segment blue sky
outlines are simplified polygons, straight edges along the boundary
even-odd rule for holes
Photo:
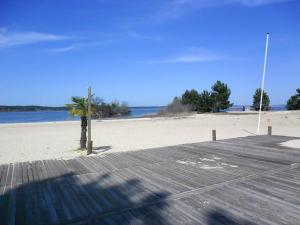
[[[261,83],[266,31],[271,33],[265,87],[273,104],[285,103],[300,85],[300,1],[296,0],[156,0],[149,1],[135,0],[71,0],[31,1],[1,0],[0,8],[0,105],[24,105],[31,104],[59,106],[69,102],[70,95],[81,96],[86,94],[87,86],[92,85],[94,93],[108,101],[118,100],[127,102],[132,106],[155,105],[164,105],[171,101],[174,96],[179,96],[187,89],[195,88],[200,91],[210,88],[217,79],[228,84],[232,90],[231,101],[237,104],[251,104],[254,91]]]

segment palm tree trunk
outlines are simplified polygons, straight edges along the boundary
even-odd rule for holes
[[[87,118],[86,116],[82,116],[81,119],[81,132],[80,147],[82,149],[86,149],[87,137],[86,132],[87,134]]]

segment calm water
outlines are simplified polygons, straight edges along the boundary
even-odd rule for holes
[[[38,122],[43,122],[62,121],[66,121],[79,120],[79,117],[70,117],[70,116],[67,111],[43,111],[39,112],[16,112],[0,113],[0,123],[15,123]],[[136,118],[143,117],[148,115],[152,115],[157,113],[165,107],[131,107],[131,114],[127,116],[123,117],[124,118]],[[277,106],[272,106],[272,111],[277,111],[286,110],[286,107],[283,105],[275,105]],[[233,109],[231,110],[238,111],[242,111],[242,106],[235,106],[231,108]]]
[[[67,111],[43,111],[39,112],[7,112],[9,113],[4,112],[0,113],[0,123],[16,123],[37,122],[43,122],[62,121],[66,121],[79,120],[79,117],[70,117],[70,116]],[[129,116],[123,117],[126,118],[137,118],[149,115],[152,115],[160,111],[164,107],[132,107],[131,109],[130,107],[131,113]]]
[[[287,110],[287,109],[286,105],[272,105],[271,108],[272,111],[283,111]],[[234,105],[234,106],[229,108],[229,109],[223,111],[243,111],[243,105]],[[250,108],[252,106],[248,105],[244,105],[246,108]]]

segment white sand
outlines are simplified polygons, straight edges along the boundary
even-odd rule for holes
[[[217,139],[223,139],[253,135],[256,133],[257,119],[257,114],[234,115],[234,114],[223,115],[219,114],[198,114],[187,117],[159,118],[152,118],[121,120],[97,121],[92,121],[92,138],[94,142],[94,147],[99,148],[95,153],[100,154],[103,152],[116,152],[142,149],[211,140],[211,129],[217,129]],[[52,158],[66,158],[75,157],[86,153],[75,149],[79,147],[80,130],[80,122],[52,122],[50,123],[10,124],[0,124],[0,164],[22,161],[28,161]],[[278,135],[296,136],[300,137],[300,111],[291,111],[289,112],[272,112],[264,113],[262,117],[262,134],[266,134],[268,125],[273,125],[273,134]],[[300,147],[299,141],[291,142],[292,147]]]

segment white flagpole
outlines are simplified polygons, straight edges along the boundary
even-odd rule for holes
[[[260,133],[260,128],[261,116],[262,102],[264,89],[265,75],[266,69],[266,65],[268,49],[269,37],[269,33],[267,33],[266,36],[266,44],[265,53],[264,62],[263,71],[262,82],[261,91],[260,102],[259,113],[258,120],[257,131],[257,135],[261,134]]]

